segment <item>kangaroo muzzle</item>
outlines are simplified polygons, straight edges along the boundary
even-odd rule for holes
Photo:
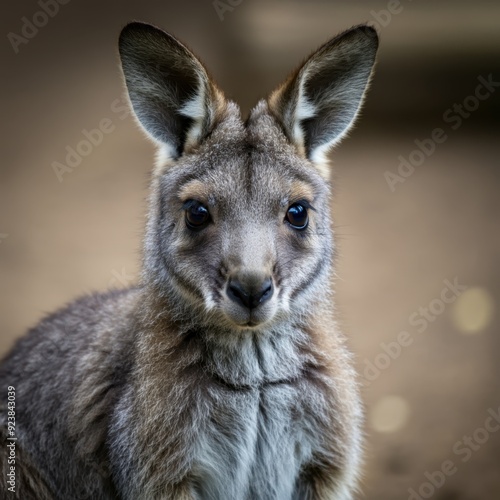
[[[237,275],[229,279],[226,291],[228,297],[238,304],[250,310],[257,308],[271,299],[274,292],[274,286],[272,277],[264,277],[259,274],[248,274]]]
[[[274,317],[278,308],[277,302],[277,294],[275,280],[270,271],[263,269],[256,270],[252,269],[240,267],[228,273],[226,282],[223,291],[222,310],[228,319],[234,324],[243,328],[253,328],[268,322]]]

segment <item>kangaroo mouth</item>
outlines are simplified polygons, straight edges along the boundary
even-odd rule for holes
[[[275,315],[275,307],[264,306],[249,310],[241,307],[234,307],[233,305],[229,305],[229,307],[224,308],[224,313],[231,323],[238,327],[240,329],[256,329],[268,323]]]
[[[229,305],[229,307],[224,307],[223,310],[225,316],[231,323],[239,329],[246,330],[254,330],[269,322],[274,317],[274,310],[268,310],[273,308],[264,308],[248,309],[241,307],[234,307],[234,305]]]
[[[255,329],[260,326],[264,324],[264,322],[255,321],[253,320],[249,320],[249,321],[243,324],[239,324],[240,328],[247,329]]]

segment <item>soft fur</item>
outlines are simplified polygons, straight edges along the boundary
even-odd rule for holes
[[[268,100],[259,102],[244,123],[235,104],[227,101],[194,55],[175,38],[149,25],[133,23],[123,29],[120,39],[120,55],[131,104],[142,127],[160,148],[159,160],[153,174],[141,280],[135,288],[84,297],[46,318],[19,341],[0,366],[0,387],[16,387],[16,495],[6,492],[7,457],[5,444],[0,451],[3,496],[25,499],[199,499],[228,500],[351,499],[359,478],[362,413],[351,358],[333,318],[331,285],[333,245],[330,216],[328,171],[324,153],[344,135],[358,112],[370,78],[378,42],[374,29],[359,25],[323,45]],[[242,280],[272,279],[274,292],[268,301],[249,311],[228,298],[227,281],[237,276]],[[210,211],[211,223],[201,231],[188,230],[185,221],[185,201],[201,201]],[[294,230],[285,220],[288,207],[303,199],[309,204],[309,226],[303,231]],[[6,428],[6,407],[3,403],[0,414],[2,434]]]

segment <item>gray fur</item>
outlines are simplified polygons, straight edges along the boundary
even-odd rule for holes
[[[334,247],[329,216],[329,188],[323,161],[318,162],[312,150],[332,145],[352,123],[366,90],[377,46],[376,34],[368,27],[356,27],[323,46],[266,101],[260,101],[244,123],[235,104],[227,101],[192,53],[172,37],[151,26],[134,23],[124,29],[119,41],[122,65],[131,102],[139,122],[160,147],[161,155],[153,175],[141,280],[135,288],[82,298],[48,317],[21,339],[0,365],[1,387],[16,386],[17,486],[15,498],[94,499],[320,500],[352,498],[360,474],[362,413],[351,358],[333,318],[330,283]],[[249,310],[228,297],[227,286],[234,278],[258,281],[271,276],[275,291],[266,302]],[[202,202],[210,212],[210,223],[198,232],[185,226],[185,201],[192,199]],[[309,226],[300,232],[285,222],[288,206],[304,199],[309,203]],[[0,452],[4,492],[7,464],[4,446]],[[1,405],[0,424],[3,433],[6,427],[6,407]],[[306,107],[310,116],[300,115]]]

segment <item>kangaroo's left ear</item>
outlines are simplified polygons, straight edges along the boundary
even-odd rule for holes
[[[370,79],[378,46],[377,32],[366,24],[351,29],[330,40],[309,57],[303,65],[269,97],[268,102],[271,111],[281,123],[288,138],[298,150],[319,168],[323,175],[329,177],[326,155],[329,149],[339,142],[353,124],[360,108]]]
[[[159,146],[166,157],[175,160],[192,147],[198,145],[212,130],[218,118],[224,111],[226,104],[224,96],[207,73],[204,67],[192,52],[170,34],[145,23],[134,22],[127,25],[120,34],[119,47],[122,68],[131,103],[136,117],[144,130]]]

